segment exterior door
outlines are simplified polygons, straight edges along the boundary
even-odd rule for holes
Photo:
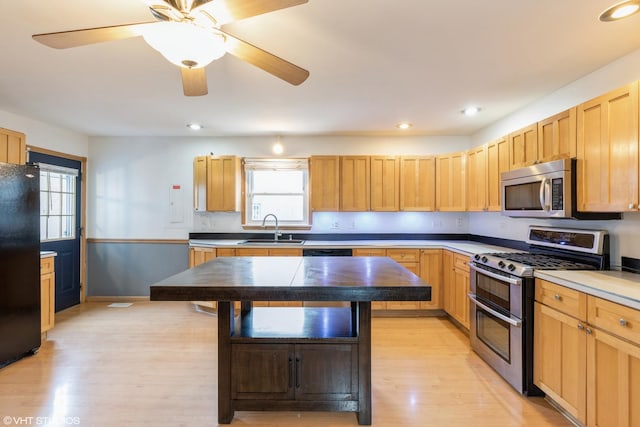
[[[41,250],[54,251],[58,253],[55,259],[55,311],[57,312],[80,303],[81,297],[80,253],[81,241],[81,162],[75,160],[29,151],[29,162],[41,164],[41,199],[40,206]]]

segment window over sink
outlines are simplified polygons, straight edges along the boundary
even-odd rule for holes
[[[268,214],[274,214],[278,219],[279,226],[299,227],[307,227],[309,223],[308,159],[294,158],[281,159],[263,158],[245,158],[243,162],[245,178],[245,201],[244,226],[261,226],[264,218]],[[267,224],[273,225],[268,220]]]

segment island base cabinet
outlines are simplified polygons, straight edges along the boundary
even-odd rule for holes
[[[358,395],[358,368],[357,348],[349,344],[232,344],[232,399],[262,400],[291,400],[332,401],[355,400]]]
[[[587,382],[587,418],[589,427],[640,427],[640,347],[599,330],[593,330],[587,340],[588,367]]]

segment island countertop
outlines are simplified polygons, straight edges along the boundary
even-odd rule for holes
[[[427,301],[431,299],[431,286],[396,262],[386,257],[221,257],[177,274],[152,285],[150,290],[151,300],[189,301],[193,300],[216,301],[250,301],[254,300],[307,301]]]

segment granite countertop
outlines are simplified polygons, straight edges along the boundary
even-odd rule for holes
[[[582,270],[578,271],[564,270],[541,270],[535,272],[535,277],[539,278],[598,297],[636,309],[640,311],[640,274],[618,271],[586,271]]]
[[[514,249],[474,242],[464,241],[430,240],[348,240],[332,241],[306,240],[301,244],[294,244],[281,243],[270,245],[262,243],[256,245],[246,244],[240,244],[244,240],[223,239],[217,240],[191,239],[188,244],[193,247],[233,247],[238,248],[267,247],[300,248],[304,249],[313,248],[368,248],[373,247],[396,248],[444,248],[467,255],[473,255],[478,253],[501,252],[510,252],[515,251]]]

